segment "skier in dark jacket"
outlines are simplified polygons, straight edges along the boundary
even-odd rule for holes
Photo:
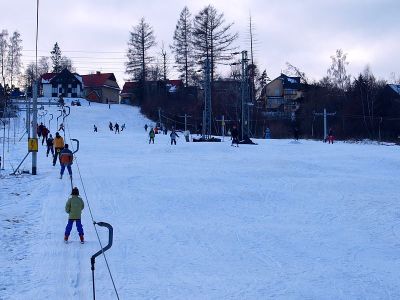
[[[233,127],[231,131],[232,143],[231,145],[233,146],[235,143],[237,148],[238,146],[239,148],[239,134],[238,130],[234,124]]]
[[[47,139],[46,142],[47,149],[46,153],[46,157],[48,157],[50,151],[51,151],[53,158],[54,156],[54,147],[53,149],[54,140],[51,134],[50,135]]]
[[[144,128],[147,133],[148,126],[149,125],[145,124]]]
[[[49,131],[46,126],[43,126],[42,131],[42,138],[43,136],[42,141],[42,146],[46,140],[47,141],[48,136],[49,132]]]
[[[42,131],[44,127],[43,123],[42,123],[38,126],[37,130],[37,134],[39,138],[42,136]]]
[[[294,129],[294,138],[297,142],[299,138],[299,130],[296,126]]]
[[[115,129],[115,135],[118,131],[118,135],[120,133],[119,126],[118,122],[117,124],[116,122],[114,127]]]
[[[110,131],[113,131],[113,126],[112,122],[109,122],[109,127]]]
[[[80,239],[81,243],[84,243],[84,233],[83,228],[81,222],[81,214],[84,207],[84,203],[82,199],[79,195],[79,191],[77,187],[74,187],[72,191],[71,196],[66,203],[65,207],[65,211],[69,214],[68,221],[65,231],[64,241],[67,243],[74,222],[76,223],[76,227],[79,234]]]
[[[171,141],[171,145],[175,144],[176,146],[176,140],[177,136],[179,138],[178,134],[176,133],[175,129],[172,129],[172,131],[170,135]]]

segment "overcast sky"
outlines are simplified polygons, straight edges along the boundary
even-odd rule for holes
[[[123,72],[129,32],[143,16],[153,27],[158,44],[154,52],[158,53],[163,40],[166,46],[171,44],[175,26],[181,10],[186,4],[193,15],[208,4],[215,6],[218,11],[224,13],[227,22],[234,22],[233,30],[239,33],[238,45],[240,50],[248,48],[248,26],[250,12],[253,20],[256,41],[255,50],[255,59],[261,70],[266,69],[270,79],[276,78],[289,62],[297,66],[311,78],[318,80],[324,76],[330,64],[330,57],[340,47],[348,56],[349,66],[347,71],[354,76],[369,65],[376,76],[390,80],[392,71],[400,76],[400,44],[399,40],[400,26],[400,0],[223,0],[213,1],[153,0],[143,1],[121,0],[40,0],[39,15],[39,54],[48,56],[55,42],[58,42],[64,55],[70,57],[73,61],[78,73],[84,74],[95,71],[114,72],[120,84],[129,77]],[[17,0],[11,1],[1,0],[1,10],[0,29],[6,29],[10,32],[17,30],[22,34],[24,51],[24,65],[34,60],[34,51],[36,12],[36,0]],[[171,68],[174,60],[171,54],[170,58]]]

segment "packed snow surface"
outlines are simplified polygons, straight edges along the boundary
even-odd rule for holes
[[[143,127],[148,121],[139,112],[138,108],[122,105],[91,104],[82,101],[83,107],[71,107],[71,114],[66,120],[66,140],[71,146],[70,138],[80,139],[80,149],[73,164],[74,182],[90,205],[95,221],[109,222],[114,228],[114,244],[106,254],[120,299],[400,299],[400,203],[399,198],[400,156],[398,147],[336,143],[332,145],[314,141],[256,140],[259,145],[242,145],[231,148],[229,138],[221,143],[186,143],[182,133],[176,146],[170,146],[169,136],[157,135],[154,144],[148,145],[148,136]],[[8,176],[27,152],[26,137],[17,142],[23,131],[21,117],[15,145],[11,134],[10,152],[6,152],[6,170],[1,171],[0,188],[0,264],[0,299],[92,299],[90,257],[100,248],[87,205],[82,218],[87,244],[81,245],[74,225],[69,244],[63,244],[63,233],[68,219],[63,207],[71,191],[68,176],[59,179],[59,165],[53,167],[41,144],[38,155],[38,175]],[[95,262],[96,299],[117,299],[103,257],[99,256]],[[109,121],[127,125],[119,135],[109,131]],[[107,244],[107,229],[97,226],[103,245]],[[55,132],[57,107],[46,107],[55,116],[51,123],[51,132]],[[30,170],[30,156],[22,168]],[[81,173],[87,197],[79,177],[78,165]],[[93,133],[93,124],[98,126],[99,132]]]

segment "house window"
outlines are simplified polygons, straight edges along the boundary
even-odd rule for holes
[[[277,88],[275,90],[275,96],[280,96],[280,90],[281,89]]]
[[[51,97],[56,97],[57,95],[57,90],[58,90],[57,86],[54,86],[53,84],[52,90],[52,94],[53,96]]]
[[[77,93],[77,88],[75,87],[72,88],[72,93],[76,93],[75,94]]]

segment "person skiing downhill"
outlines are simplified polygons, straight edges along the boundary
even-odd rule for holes
[[[109,127],[110,131],[113,131],[113,126],[112,122],[109,122]]]
[[[152,140],[153,144],[154,144],[155,133],[153,128],[151,128],[149,134],[149,144],[150,144]]]
[[[79,195],[79,191],[77,187],[73,187],[71,195],[67,201],[65,207],[65,211],[69,214],[68,221],[67,225],[65,229],[64,241],[67,243],[69,238],[70,233],[72,229],[73,223],[75,222],[78,233],[80,238],[80,241],[83,245],[84,241],[84,233],[81,221],[81,214],[84,207],[84,203],[82,199]]]
[[[96,125],[94,125],[94,132],[98,132],[98,130]]]
[[[126,127],[125,123],[123,123],[123,125],[121,127],[121,131],[123,131]]]
[[[175,144],[176,146],[176,140],[177,136],[179,139],[179,137],[174,128],[172,128],[172,131],[170,135],[171,141],[171,145]]]
[[[239,134],[238,130],[234,124],[231,131],[231,133],[232,141],[231,146],[235,146],[233,145],[236,144],[236,147],[239,147]]]
[[[64,149],[61,151],[60,156],[60,161],[61,167],[60,174],[60,178],[61,180],[66,167],[72,181],[72,171],[71,166],[73,162],[73,155],[72,151],[68,149],[68,144],[65,144]]]
[[[64,147],[64,141],[62,137],[60,136],[58,132],[56,132],[56,136],[54,140],[54,144],[55,152],[53,159],[53,166],[55,166],[57,159],[57,158],[60,154],[61,151]]]
[[[52,136],[52,134],[49,134],[51,135],[47,138],[46,143],[47,149],[46,153],[46,157],[48,157],[50,151],[51,151],[53,158],[54,156],[54,150],[53,146],[54,140]]]

